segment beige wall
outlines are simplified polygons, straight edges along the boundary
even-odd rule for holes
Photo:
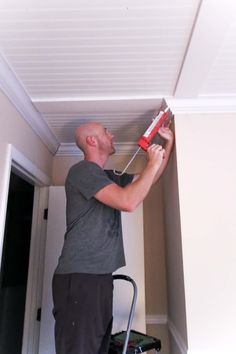
[[[0,151],[1,167],[3,166],[6,155],[7,144],[9,143],[13,144],[16,148],[30,160],[40,169],[47,175],[50,177],[51,173],[53,156],[52,155],[39,137],[32,129],[27,122],[23,119],[19,113],[0,89],[0,102],[1,106],[0,117],[1,122],[0,139],[0,143],[1,149]]]
[[[235,137],[236,127],[236,114],[195,114],[189,115],[185,114],[175,116],[176,132],[176,142],[178,173],[179,195],[184,275],[189,354],[235,353],[235,347],[236,287],[236,211],[235,207],[236,193],[235,183],[236,179],[236,141]],[[176,279],[172,279],[173,282],[178,280],[178,273],[176,273]],[[172,303],[173,310],[178,311]]]
[[[12,144],[19,151],[28,159],[32,161],[43,173],[49,177],[51,176],[52,160],[52,156],[51,154],[39,138],[32,130],[30,126],[26,122],[0,89],[0,120],[1,124],[0,135],[0,212],[1,216],[0,218],[1,222],[0,229],[0,250],[2,245],[5,215],[5,201],[3,195],[5,195],[5,187],[7,164],[7,154],[8,144]]]
[[[185,353],[187,349],[187,332],[186,321],[185,298],[185,293],[183,271],[182,246],[182,240],[180,220],[178,183],[177,174],[176,150],[174,149],[173,153],[163,179],[163,193],[164,215],[164,227],[166,251],[167,292],[168,304],[168,320],[170,332],[170,354],[178,354]],[[178,141],[178,136],[176,136],[176,145]],[[176,339],[181,342],[176,343]]]
[[[147,330],[148,334],[161,339],[162,345],[161,354],[169,354],[169,340],[167,324],[164,319],[167,317],[167,301],[166,278],[165,240],[164,232],[163,213],[162,178],[158,183],[153,186],[149,194],[144,201],[144,215],[145,265],[146,297]],[[149,319],[153,319],[151,324]]]

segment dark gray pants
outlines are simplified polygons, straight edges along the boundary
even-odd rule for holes
[[[75,274],[58,274],[53,276],[53,295],[54,307],[53,312],[55,320],[55,336],[56,354],[106,354],[108,353],[112,324],[113,281],[112,274],[101,275],[91,274],[73,273]]]

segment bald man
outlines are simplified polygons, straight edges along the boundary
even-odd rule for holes
[[[109,156],[115,153],[112,133],[97,122],[90,122],[77,128],[75,132],[75,138],[77,145],[84,153],[84,159],[70,168],[65,185],[67,201],[66,215],[67,221],[67,228],[63,247],[53,279],[53,291],[55,326],[55,341],[57,354],[107,354],[109,349],[109,343],[112,325],[113,282],[112,273],[125,265],[120,211],[133,212],[147,195],[152,185],[159,179],[166,167],[172,149],[174,138],[173,134],[169,127],[162,127],[159,131],[160,136],[165,140],[165,149],[161,145],[153,144],[147,149],[147,164],[141,173],[136,175],[129,174],[117,175],[112,171],[104,168]]]

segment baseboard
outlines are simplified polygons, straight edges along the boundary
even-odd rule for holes
[[[187,354],[187,346],[185,342],[181,336],[179,332],[173,323],[168,317],[167,315],[163,314],[148,314],[150,315],[146,315],[146,324],[149,325],[167,325],[167,326],[172,337],[178,348],[180,353],[183,354]]]
[[[149,325],[166,325],[168,321],[167,315],[163,314],[153,314],[155,315],[148,314],[150,315],[146,315],[146,324]]]
[[[169,318],[168,320],[168,328],[170,332],[171,336],[172,334],[173,339],[178,347],[179,350],[181,354],[187,354],[188,348],[187,350],[187,346],[185,342],[181,336],[179,332],[175,326]]]

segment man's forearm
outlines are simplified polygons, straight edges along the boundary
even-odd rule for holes
[[[166,168],[172,151],[174,143],[174,140],[167,140],[164,147],[165,151],[165,155],[162,163],[160,167],[157,172],[153,181],[153,183],[156,183],[159,179],[163,173]]]
[[[138,205],[142,202],[147,195],[154,181],[156,175],[163,162],[165,151],[160,145],[152,144],[147,151],[147,157],[148,161],[146,166],[140,175],[136,176],[134,181],[130,184],[124,187],[121,187],[115,183],[108,184],[108,185],[101,189],[95,194],[95,198],[101,202],[113,208],[129,212],[135,210]]]
[[[133,183],[126,186],[124,189],[126,197],[128,198],[131,209],[131,211],[135,209],[144,199],[147,195],[155,179],[158,172],[158,168],[160,168],[161,167],[150,165],[152,164],[147,164],[147,165],[143,171]]]

